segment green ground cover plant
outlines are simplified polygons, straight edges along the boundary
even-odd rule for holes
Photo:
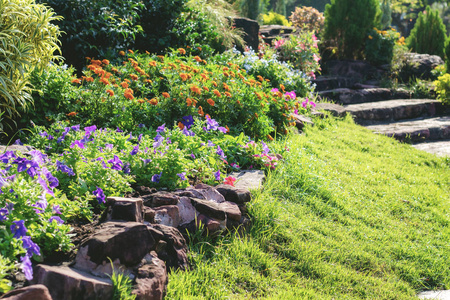
[[[193,268],[187,272],[174,272],[170,275],[167,299],[224,299],[229,297],[239,299],[255,298],[268,299],[412,299],[419,290],[448,289],[450,283],[448,265],[450,250],[447,242],[450,234],[448,215],[450,209],[449,198],[449,161],[418,150],[389,138],[371,133],[348,119],[342,120],[316,120],[315,127],[308,127],[304,136],[290,136],[278,145],[291,149],[285,157],[286,162],[268,176],[264,191],[256,193],[250,207],[253,224],[249,234],[243,238],[232,235],[215,240],[205,239],[191,246],[190,260]]]

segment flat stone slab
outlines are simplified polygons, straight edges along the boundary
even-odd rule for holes
[[[413,145],[414,148],[434,154],[438,156],[446,156],[450,157],[450,140],[446,140],[448,141],[430,142],[418,144]]]
[[[419,299],[426,299],[445,300],[450,300],[450,290],[443,290],[441,291],[430,291],[422,292],[417,295]]]
[[[317,103],[315,108],[314,111],[320,111],[322,110],[331,112],[334,116],[341,117],[345,116],[346,112],[345,108],[341,105],[332,103]]]
[[[375,125],[370,125],[366,127],[376,133],[393,137],[401,141],[408,140],[414,142],[426,140],[435,140],[450,139],[450,116],[444,116],[442,117],[428,118],[386,123]]]
[[[393,99],[406,98],[410,97],[409,93],[405,91],[397,91],[386,88],[365,88],[361,89],[337,88],[339,89],[328,90],[317,93],[323,98],[327,98],[337,103],[342,104],[355,104],[371,102],[384,101]]]
[[[251,190],[252,189],[260,189],[265,179],[265,176],[264,171],[260,170],[243,170],[240,172],[233,172],[229,175],[237,179],[235,183],[234,184],[236,188],[243,189]]]
[[[363,124],[367,124],[367,121],[390,121],[415,118],[427,116],[431,117],[443,111],[443,106],[439,101],[431,99],[394,99],[396,100],[391,100],[358,104],[345,105],[344,108],[346,112],[351,113],[354,117],[356,122]]]

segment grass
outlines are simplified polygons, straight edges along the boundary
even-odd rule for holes
[[[354,124],[351,119],[339,120],[330,119],[316,120],[316,126],[308,128],[305,135],[292,135],[278,146],[289,146],[290,154],[285,157],[286,162],[268,176],[264,191],[255,193],[249,208],[253,223],[251,230],[243,237],[232,235],[216,239],[204,238],[190,246],[191,270],[186,272],[177,271],[170,273],[167,299],[414,299],[417,291],[434,289],[450,289],[450,269],[448,263],[450,256],[450,161],[415,149],[387,137],[374,135],[367,130]]]

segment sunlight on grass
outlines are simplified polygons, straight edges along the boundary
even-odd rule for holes
[[[217,240],[208,240],[209,247],[191,249],[191,270],[187,272],[175,272],[170,275],[167,299],[247,299],[252,298],[283,299],[412,299],[419,290],[450,288],[449,255],[450,171],[448,160],[425,153],[386,137],[373,134],[349,120],[340,121],[316,119],[316,126],[308,129],[305,135],[291,135],[281,146],[290,147],[290,152],[277,170],[268,176],[264,191],[255,193],[250,209],[253,225],[249,233],[243,238],[231,235]]]

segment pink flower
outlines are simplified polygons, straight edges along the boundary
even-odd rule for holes
[[[277,49],[283,45],[285,44],[285,40],[284,39],[280,39],[280,40],[275,41],[274,45],[275,47],[275,49]]]
[[[236,180],[237,179],[231,176],[229,176],[224,179],[224,184],[230,185],[234,187],[234,183]]]
[[[317,62],[319,62],[321,58],[315,54],[313,54],[313,59]]]

